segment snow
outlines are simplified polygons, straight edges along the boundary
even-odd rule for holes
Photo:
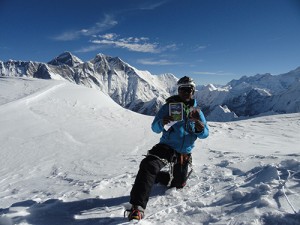
[[[160,135],[154,134],[150,127],[153,117],[138,114],[125,109],[118,105],[105,94],[97,90],[75,85],[66,81],[0,77],[0,141],[1,145],[0,170],[0,225],[23,224],[53,225],[58,224],[133,224],[122,217],[124,209],[129,206],[129,194],[140,163],[147,151],[158,142]],[[145,219],[138,224],[162,224],[249,225],[300,224],[300,148],[300,113],[258,117],[251,119],[232,122],[209,122],[210,135],[206,140],[197,140],[193,155],[194,171],[184,189],[168,189],[160,185],[154,185],[148,205]]]
[[[208,120],[212,120],[210,119],[217,120],[219,122],[224,122],[233,121],[233,120],[238,118],[236,114],[235,113],[230,111],[226,105],[222,106],[218,105],[220,106],[216,106],[206,118]]]

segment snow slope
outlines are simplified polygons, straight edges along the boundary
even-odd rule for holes
[[[129,193],[143,155],[159,140],[160,136],[151,132],[150,126],[153,117],[138,114],[120,107],[104,93],[64,81],[21,78],[0,77],[0,141],[1,145],[0,170],[0,225],[21,224],[51,225],[74,224],[82,225],[101,224],[129,224],[123,217],[124,208],[128,207]],[[197,142],[193,153],[194,171],[186,187],[182,190],[168,189],[160,185],[154,185],[145,218],[138,224],[169,224],[240,225],[244,224],[261,225],[285,224],[289,225],[300,224],[300,148],[300,113],[261,117],[249,120],[224,123],[210,123],[210,135],[207,139]]]

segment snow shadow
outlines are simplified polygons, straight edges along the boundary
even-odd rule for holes
[[[38,203],[32,200],[25,201],[13,204],[10,208],[4,209],[0,209],[0,215],[4,216],[0,221],[0,225],[7,225],[18,224],[24,222],[34,225],[82,225],[105,224],[118,224],[125,221],[121,213],[123,210],[122,204],[129,202],[129,195],[120,197],[105,199],[100,199],[94,198],[70,202],[66,202],[56,199],[51,199],[42,203]],[[119,211],[120,217],[109,217],[109,212],[106,212],[109,206],[110,211]],[[85,216],[79,216],[85,214]],[[87,213],[92,212],[94,213]]]
[[[262,218],[264,225],[299,225],[300,223],[300,214],[293,214],[277,215],[270,213],[268,214],[263,216]]]

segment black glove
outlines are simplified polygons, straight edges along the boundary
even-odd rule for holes
[[[189,115],[190,121],[191,119],[194,123],[195,121],[195,127],[196,131],[194,132],[199,133],[201,133],[202,132],[204,128],[204,124],[203,123],[200,119],[200,114],[198,110],[197,109],[193,109],[190,113]]]
[[[165,116],[162,121],[163,125],[163,126],[171,122],[171,121],[175,121],[174,120],[172,116]]]

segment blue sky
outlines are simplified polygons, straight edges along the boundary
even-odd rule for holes
[[[270,73],[274,75],[287,72],[300,66],[300,0],[151,0],[87,0],[83,1],[75,0],[0,0],[0,23],[1,27],[0,44],[0,61],[6,61],[10,59],[31,61],[47,62],[65,51],[69,51],[84,61],[94,58],[96,54],[101,53],[115,57],[116,56],[140,70],[147,70],[153,74],[172,73],[178,77],[188,75],[194,78],[198,84],[224,84],[233,79],[237,79],[244,75],[250,76],[260,73]]]

